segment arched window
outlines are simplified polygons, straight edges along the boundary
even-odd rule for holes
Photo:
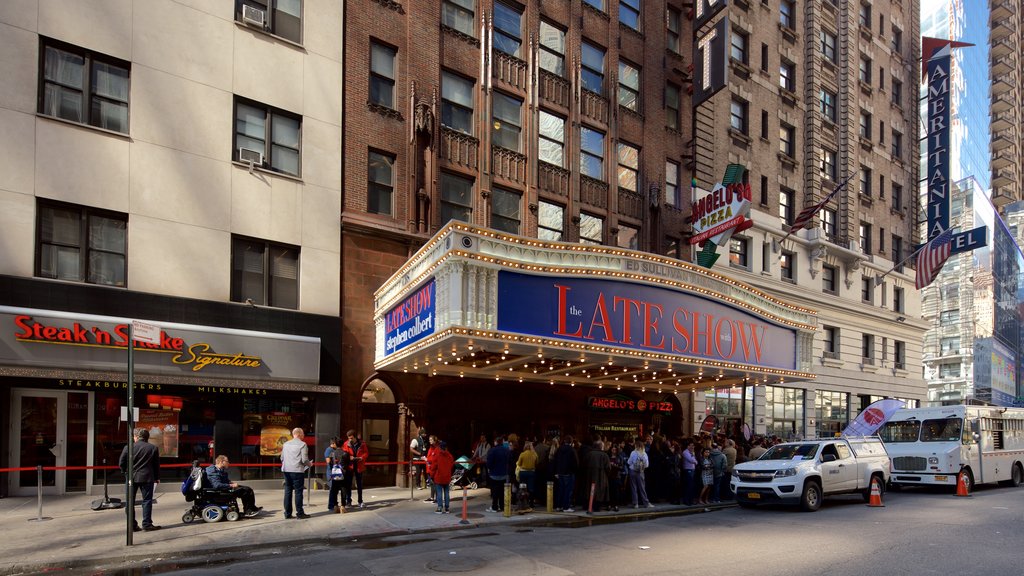
[[[386,403],[395,404],[395,396],[389,386],[379,379],[374,379],[362,390],[362,403],[378,403],[382,404]]]

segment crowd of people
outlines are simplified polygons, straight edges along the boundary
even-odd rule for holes
[[[557,511],[594,510],[619,510],[620,505],[638,508],[654,507],[657,502],[680,505],[705,505],[731,499],[730,478],[735,464],[759,457],[769,448],[782,440],[775,437],[736,438],[702,432],[694,437],[671,439],[658,433],[612,438],[599,434],[579,440],[570,435],[528,438],[512,434],[494,436],[493,442],[484,434],[474,444],[467,464],[473,482],[490,488],[490,513],[505,509],[505,483],[511,484],[515,502],[522,507],[545,504],[547,482],[554,484],[553,507]],[[426,482],[422,488],[432,490],[426,502],[435,502],[439,511],[448,509],[448,482],[454,461],[444,443],[421,430],[410,446],[414,454],[421,451]]]

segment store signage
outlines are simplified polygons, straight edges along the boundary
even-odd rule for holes
[[[128,382],[122,381],[79,379],[56,379],[56,383],[59,388],[77,389],[98,391],[103,390],[127,390]],[[268,390],[253,388],[246,388],[222,386],[212,386],[205,385],[192,388],[201,395],[233,395],[266,396]],[[134,381],[134,391],[160,391],[176,389],[174,386],[169,386],[158,383],[143,383]],[[147,397],[147,401],[152,406],[151,398]],[[178,388],[176,392],[182,392]]]
[[[390,355],[434,333],[435,329],[435,282],[432,278],[426,285],[416,291],[397,306],[393,308],[384,315],[385,331],[385,355]]]
[[[728,6],[728,0],[695,0],[694,5],[694,24],[693,29],[698,30],[706,23],[720,12]]]
[[[922,37],[922,57],[926,60],[927,96],[926,134],[927,140],[927,227],[926,240],[931,240],[950,228],[951,198],[950,163],[951,93],[952,78],[951,59],[952,48],[973,46],[969,44],[934,38]],[[967,231],[954,234],[951,241],[951,253],[955,254],[974,250],[987,245],[987,227],[983,226]]]
[[[500,270],[498,277],[498,311],[497,326],[499,331],[579,342],[602,347],[610,346],[741,364],[794,370],[796,366],[796,332],[719,301],[667,288],[613,280],[532,275]]]
[[[749,218],[752,194],[749,183],[724,184],[719,182],[713,190],[701,197],[694,199],[692,216],[694,235],[689,239],[690,244],[703,244],[710,239],[716,246],[722,245],[730,239],[734,232],[750,228],[754,222]]]
[[[692,52],[696,55],[695,62],[695,72],[693,78],[694,92],[691,105],[695,108],[719,91],[727,86],[728,80],[728,55],[730,26],[728,17],[724,17],[711,28],[705,31],[697,33]],[[707,0],[698,0],[702,2]]]
[[[232,378],[272,381],[319,382],[320,339],[315,338],[170,323],[161,323],[152,343],[135,341],[135,374],[192,375],[205,378]],[[0,306],[0,366],[33,366],[52,370],[61,368],[121,372],[127,370],[128,320],[110,317]]]
[[[600,397],[596,396],[588,397],[587,402],[589,408],[593,410],[606,411],[638,412],[642,413],[649,412],[655,412],[665,414],[670,413],[674,410],[671,402],[663,401],[654,402],[641,399],[633,399],[623,395],[613,395]]]

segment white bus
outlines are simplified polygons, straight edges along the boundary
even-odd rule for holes
[[[984,406],[953,405],[939,407],[900,409],[889,419],[879,433],[891,458],[891,485],[898,487],[905,485],[938,485],[956,487],[957,477],[961,469],[965,470],[967,486],[971,490],[975,484],[999,483],[1010,486],[1019,486],[1024,480],[1024,408],[1011,408]]]

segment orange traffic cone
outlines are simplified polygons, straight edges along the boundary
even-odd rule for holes
[[[870,496],[868,506],[871,507],[885,507],[882,502],[881,489],[877,478],[872,478]]]
[[[957,487],[956,492],[956,496],[961,497],[970,497],[969,488],[967,484],[967,475],[966,471],[962,470],[958,475]]]

